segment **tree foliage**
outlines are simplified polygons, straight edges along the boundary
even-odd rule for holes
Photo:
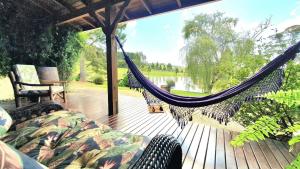
[[[71,27],[56,27],[54,23],[48,22],[52,20],[46,16],[43,20],[38,20],[36,16],[45,16],[44,12],[36,8],[30,8],[30,5],[23,2],[17,2],[10,0],[5,1],[1,1],[0,6],[1,10],[0,21],[0,75],[5,76],[11,70],[11,66],[15,64],[32,64],[38,66],[57,66],[60,72],[61,78],[66,79],[70,76],[74,63],[78,57],[81,47],[81,40],[77,33],[78,29]]]
[[[300,134],[292,134],[300,131],[300,125],[299,121],[286,127],[287,128],[282,128],[278,123],[284,115],[283,113],[279,116],[264,116],[258,119],[254,124],[250,125],[236,137],[230,143],[235,146],[242,146],[245,142],[250,141],[258,141],[263,140],[271,135],[280,135],[288,133],[292,135],[288,142],[292,150],[294,145],[300,142]],[[297,109],[298,114],[300,109],[299,94],[299,90],[295,91],[280,91],[276,93],[270,93],[265,95],[264,97],[286,105],[286,106],[290,108]],[[300,162],[300,154],[299,152],[296,158],[291,164],[286,167],[288,169],[298,169]]]
[[[256,47],[255,43],[260,36],[259,35],[265,30],[269,22],[259,25],[254,33],[240,33],[236,32],[236,25],[238,21],[236,18],[227,17],[222,13],[215,13],[213,14],[201,14],[195,17],[193,20],[187,21],[183,30],[186,43],[184,50],[187,72],[191,77],[194,83],[198,84],[206,93],[210,93],[213,91],[225,89],[237,84],[244,80],[258,70],[268,59],[270,55],[263,55],[256,52]]]
[[[254,141],[265,140],[265,138],[270,136],[271,135],[275,135],[278,131],[280,128],[280,127],[275,119],[268,116],[264,116],[260,118],[254,123],[255,124],[250,125],[236,137],[231,141],[231,144],[235,146],[242,146],[245,142],[250,141]]]
[[[280,119],[276,122],[282,127],[280,128],[285,129],[292,125],[296,122],[300,120],[299,109],[297,106],[290,106],[293,99],[299,97],[298,90],[299,92],[300,66],[294,61],[292,61],[287,64],[285,71],[285,76],[283,84],[280,91],[275,94],[270,93],[264,96],[270,98],[261,101],[245,103],[241,108],[234,116],[234,120],[240,123],[245,126],[253,125],[259,118],[263,116],[267,116],[274,117]],[[281,139],[285,140],[291,136],[287,133],[283,135]],[[279,136],[274,137],[275,138],[279,139]],[[299,101],[297,99],[293,101]]]

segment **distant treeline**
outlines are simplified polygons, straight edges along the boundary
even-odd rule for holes
[[[156,70],[163,71],[169,71],[178,73],[180,72],[184,72],[184,68],[179,66],[172,65],[171,63],[166,64],[164,63],[157,63],[159,62],[153,63],[149,63],[146,61],[146,57],[143,53],[139,52],[127,52],[128,55],[140,69],[142,69],[146,71]],[[127,64],[126,64],[122,53],[118,53],[118,67],[121,68],[127,68]]]

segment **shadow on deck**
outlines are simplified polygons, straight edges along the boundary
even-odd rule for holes
[[[295,154],[290,153],[286,144],[273,140],[262,141],[258,143],[254,142],[248,143],[242,147],[234,148],[230,145],[230,141],[237,133],[232,132],[222,129],[206,125],[194,123],[189,123],[183,130],[179,127],[174,119],[168,113],[152,114],[148,113],[146,103],[141,97],[120,96],[119,113],[118,115],[108,117],[106,107],[107,102],[105,92],[86,91],[82,91],[82,93],[70,94],[68,106],[69,109],[83,112],[89,118],[108,125],[115,129],[125,132],[140,135],[146,136],[151,138],[159,134],[167,134],[175,136],[182,146],[183,154],[183,167],[188,169],[192,168],[196,169],[205,168],[228,169],[245,168],[256,169],[260,168],[265,169],[280,169],[285,167],[295,158]]]

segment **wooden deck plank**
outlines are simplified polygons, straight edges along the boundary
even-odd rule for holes
[[[273,142],[281,152],[288,161],[290,163],[296,158],[290,153],[288,149],[284,146],[283,145],[281,142],[274,140],[272,140]]]
[[[289,164],[289,163],[285,157],[283,155],[279,149],[278,151],[278,149],[273,142],[268,139],[266,140],[265,141],[269,148],[273,153],[275,157],[283,169],[284,168]]]
[[[150,133],[149,132],[149,137],[152,138],[157,135],[161,133],[163,130],[167,128],[167,129],[171,127],[174,121],[172,120],[175,120],[170,117],[166,117],[168,118],[164,121],[164,123],[160,125],[160,126]]]
[[[249,169],[255,169],[259,168],[259,166],[255,156],[249,143],[245,143],[243,147],[244,152],[247,162]]]
[[[278,162],[277,161],[273,154],[265,142],[262,141],[258,143],[259,146],[264,154],[264,155],[266,158],[268,162],[268,163],[272,169],[280,169],[282,168]]]
[[[142,116],[132,117],[128,119],[127,118],[127,122],[119,125],[117,129],[121,131],[125,131],[129,129],[134,126],[139,125],[140,125],[149,118],[150,118],[150,115],[140,115]]]
[[[185,169],[189,169],[193,168],[193,163],[194,165],[195,158],[197,154],[198,149],[201,139],[203,132],[204,126],[203,124],[199,124],[197,129],[193,140],[191,143],[190,147],[187,153],[186,152],[186,157],[184,161],[183,166],[182,168]]]
[[[150,134],[156,131],[156,132],[160,132],[158,131],[162,130],[161,127],[167,125],[170,121],[169,117],[166,115],[167,116],[160,117],[158,117],[162,119],[161,120],[145,132],[142,134],[145,136],[150,136]]]
[[[222,129],[217,129],[217,140],[216,145],[217,143],[216,148],[216,157],[215,168],[220,169],[226,169],[226,164],[225,149],[225,145],[224,130]]]
[[[183,130],[178,126],[177,121],[173,119],[168,113],[152,114],[148,112],[146,104],[144,100],[140,100],[134,97],[126,97],[126,99],[120,102],[120,114],[108,117],[107,114],[100,113],[99,116],[90,113],[86,113],[88,117],[96,117],[96,120],[109,125],[113,128],[125,132],[147,136],[151,138],[158,134],[165,134],[174,136],[182,146],[183,154],[183,164],[182,168],[187,169],[202,169],[206,168],[221,169],[241,169],[245,168],[278,169],[282,168],[289,163],[294,160],[295,156],[289,152],[287,147],[284,143],[273,140],[258,143],[254,142],[246,143],[243,147],[233,148],[230,144],[233,134],[226,130],[206,125],[190,122]],[[92,107],[90,110],[97,112],[97,107]],[[89,105],[84,107],[90,107],[90,103]]]
[[[248,167],[245,155],[242,147],[234,147],[235,156],[237,165],[239,169],[248,169]],[[236,137],[237,133],[233,133],[232,136],[235,137]]]
[[[178,126],[176,122],[173,120],[165,127],[165,128],[158,133],[156,134],[166,134],[169,132],[167,131],[172,131],[172,133],[175,131]]]
[[[182,155],[183,163],[184,163],[187,153],[195,136],[195,134],[197,130],[198,126],[197,124],[193,124],[184,141],[182,144],[182,147],[181,145],[183,153],[182,152],[183,157]]]
[[[235,156],[234,149],[231,145],[230,142],[232,138],[231,133],[228,131],[224,131],[225,145],[225,149],[226,165],[227,169],[237,169],[237,165]]]
[[[176,139],[176,135],[178,135],[177,138],[178,142],[182,145],[182,144],[190,130],[193,125],[194,124],[190,123],[182,129],[179,127],[178,131],[177,129],[178,132],[173,134],[173,135]]]
[[[290,147],[287,142],[281,142],[282,145],[286,147],[286,149],[289,149]],[[296,152],[295,150],[290,152],[292,156],[293,155],[295,158],[299,152]]]
[[[253,150],[253,152],[257,160],[258,164],[261,169],[271,169],[269,164],[268,163],[268,162],[262,151],[259,146],[257,142],[250,142],[250,145]]]
[[[206,154],[207,150],[208,141],[210,132],[210,126],[205,126],[204,129],[202,137],[199,145],[198,152],[196,156],[193,168],[197,168],[202,169],[204,167]]]
[[[216,144],[216,137],[217,135],[216,128],[212,128],[211,127],[210,134],[208,142],[208,146],[206,155],[205,164],[205,169],[214,169],[215,167],[215,160]]]
[[[155,121],[154,121],[147,126],[138,131],[136,134],[141,135],[148,136],[144,134],[145,132],[150,131],[157,128],[159,125],[160,124],[165,121],[166,115],[162,115],[164,116],[161,116],[158,118],[155,117]]]
[[[136,134],[140,131],[146,128],[148,128],[153,125],[153,124],[159,120],[161,120],[155,117],[157,116],[150,115],[150,118],[146,121],[140,125],[137,126],[129,129],[125,132],[128,132]]]
[[[127,123],[127,120],[131,120],[133,117],[131,116],[131,112],[132,113],[136,114],[136,116],[142,116],[144,113],[140,111],[144,108],[141,106],[136,106],[135,108],[134,106],[134,111],[130,112],[128,111],[127,113],[126,111],[121,114],[116,115],[108,117],[108,119],[106,118],[105,120],[101,119],[99,120],[103,123],[108,125],[114,129],[115,129],[125,123]]]
[[[168,130],[166,134],[169,135],[173,135],[177,140],[178,138],[178,137],[182,131],[182,129],[177,125],[175,125],[169,132]]]
[[[120,128],[123,124],[130,124],[130,122],[128,121],[136,120],[142,117],[143,115],[144,117],[144,113],[142,112],[143,108],[144,107],[137,107],[137,110],[135,111],[128,111],[123,114],[124,113],[115,116],[114,121],[113,119],[114,124],[110,126],[114,129]],[[134,116],[133,116],[130,114],[134,114]]]
[[[145,115],[141,117],[140,118],[140,119],[133,120],[125,126],[119,129],[121,130],[119,131],[128,132],[128,130],[133,129],[131,128],[135,128],[139,126],[145,124],[143,123],[147,122],[147,120],[151,119],[151,115],[147,114],[148,115]]]

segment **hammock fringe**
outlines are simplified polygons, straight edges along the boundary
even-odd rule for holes
[[[283,66],[290,60],[293,60],[300,51],[300,42],[288,48],[285,52],[274,59],[260,69],[257,73],[240,84],[218,93],[203,97],[188,97],[171,94],[158,87],[145,77],[139,70],[126,53],[118,38],[116,37],[118,43],[123,53],[124,57],[129,69],[128,74],[128,80],[130,88],[134,89],[141,90],[144,97],[148,105],[155,104],[168,104],[170,112],[173,117],[182,128],[193,118],[193,114],[199,113],[205,116],[216,119],[220,123],[228,124],[229,120],[240,108],[245,102],[260,101],[264,100],[263,95],[269,92],[275,92],[279,90],[282,85],[284,76]]]

